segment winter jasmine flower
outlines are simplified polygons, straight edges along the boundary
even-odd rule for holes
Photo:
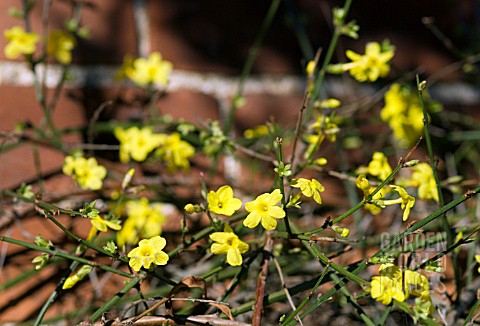
[[[125,129],[118,127],[114,129],[114,134],[120,143],[120,161],[123,163],[128,163],[131,158],[139,162],[146,160],[148,154],[158,147],[165,137],[159,134],[154,134],[151,128],[145,127],[140,129],[137,127],[132,127]]]
[[[416,187],[418,187],[418,197],[421,199],[432,199],[438,202],[439,200],[437,186],[434,176],[432,167],[426,163],[420,163],[411,168],[413,171],[411,179],[411,184]]]
[[[56,60],[62,64],[70,64],[72,57],[71,51],[75,46],[76,42],[73,36],[63,31],[59,30],[54,30],[48,35],[47,46],[47,53],[55,58]]]
[[[5,56],[9,59],[14,59],[23,54],[33,54],[36,49],[36,43],[40,40],[40,36],[35,33],[29,33],[25,32],[23,27],[19,26],[15,26],[11,28],[4,31],[4,36],[7,40],[9,42],[4,49]]]
[[[282,200],[282,195],[279,189],[275,189],[272,193],[265,193],[259,196],[253,201],[246,203],[245,208],[249,214],[243,222],[245,226],[250,228],[254,228],[261,222],[262,226],[267,230],[272,230],[276,228],[277,223],[276,219],[284,218],[286,214],[284,210],[276,205]]]
[[[233,198],[233,191],[231,187],[227,185],[221,187],[216,191],[210,191],[207,196],[207,199],[209,210],[217,214],[228,216],[231,216],[237,210],[242,206],[242,202],[237,198]]]
[[[73,178],[82,189],[87,189],[96,190],[101,189],[103,180],[106,176],[107,172],[106,168],[98,164],[95,158],[87,158],[82,157],[66,156],[62,170],[64,174],[72,176]]]
[[[224,232],[215,232],[210,235],[210,239],[214,241],[211,247],[211,252],[214,254],[227,254],[227,263],[233,266],[240,266],[242,263],[242,258],[241,254],[247,252],[249,249],[249,245],[239,239],[237,235],[235,235],[230,227],[226,225]]]
[[[387,76],[390,70],[389,61],[393,58],[394,54],[393,46],[386,50],[382,50],[381,45],[376,42],[371,42],[366,44],[364,55],[358,54],[353,51],[349,50],[346,51],[346,55],[352,62],[341,65],[344,71],[349,71],[350,75],[360,82],[366,82],[364,81],[375,82],[378,78]]]
[[[301,178],[297,179],[293,179],[291,183],[291,186],[295,188],[299,188],[303,195],[307,197],[311,197],[319,204],[323,203],[322,202],[320,192],[322,192],[325,190],[324,186],[319,183],[316,179],[313,179],[309,180],[304,178]]]
[[[144,239],[140,241],[138,246],[130,251],[126,257],[130,257],[129,264],[132,269],[137,272],[143,267],[149,269],[152,264],[159,265],[164,265],[168,263],[169,257],[162,249],[166,246],[166,241],[164,238],[157,235],[149,239]]]

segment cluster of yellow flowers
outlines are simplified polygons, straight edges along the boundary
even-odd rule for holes
[[[399,185],[390,185],[383,188],[373,196],[370,203],[365,204],[365,208],[375,215],[380,213],[382,208],[391,205],[400,204],[403,211],[403,221],[407,220],[411,209],[415,202],[415,198],[409,195],[405,189]],[[432,169],[430,165],[426,163],[418,163],[411,168],[413,171],[410,179],[404,180],[398,180],[398,184],[408,187],[418,187],[418,198],[427,200],[432,199],[438,202],[438,192]],[[381,152],[375,152],[367,167],[360,167],[357,171],[359,174],[356,184],[363,192],[366,199],[377,187],[372,186],[364,174],[368,174],[375,177],[382,182],[392,173],[392,169],[385,154]],[[396,191],[400,197],[396,199],[386,200],[385,198],[392,190]]]
[[[307,129],[310,132],[304,136],[305,140],[309,145],[309,147],[306,152],[306,156],[308,156],[318,149],[325,139],[327,139],[331,142],[336,142],[336,137],[340,130],[338,126],[331,117],[320,114],[318,114],[314,122],[309,125]]]
[[[34,54],[37,48],[36,44],[42,39],[37,33],[31,32],[26,32],[22,26],[15,26],[4,31],[4,37],[7,39],[8,43],[4,49],[5,56],[10,59],[15,59],[22,55],[30,55]],[[51,56],[62,64],[69,64],[73,58],[71,53],[76,44],[75,38],[68,32],[60,30],[54,30],[49,33],[47,39],[46,50],[47,54]]]
[[[92,157],[87,159],[81,156],[66,156],[62,170],[64,174],[72,176],[73,178],[82,189],[86,189],[97,190],[101,189],[103,180],[106,176],[107,172],[106,168],[98,164],[96,159]]]
[[[379,271],[380,275],[372,277],[370,293],[373,298],[383,304],[388,305],[394,300],[401,302],[407,300],[411,296],[418,297],[421,309],[426,309],[428,313],[433,311],[433,306],[430,295],[430,290],[428,280],[425,276],[417,272],[407,269],[403,271],[401,268],[390,263],[381,265]]]
[[[389,124],[390,128],[393,130],[394,136],[398,141],[400,146],[405,148],[414,144],[423,133],[423,111],[419,101],[418,94],[412,91],[408,88],[397,83],[393,83],[385,95],[385,104],[380,113],[381,119]]]
[[[173,133],[169,135],[160,133],[154,133],[150,127],[145,127],[141,128],[135,127],[131,127],[127,129],[119,127],[114,129],[114,134],[120,143],[120,161],[127,164],[131,158],[136,161],[141,162],[145,161],[150,153],[154,152],[154,156],[166,163],[169,171],[172,172],[178,169],[188,170],[190,166],[189,159],[194,155],[195,151],[194,147],[187,142],[182,140],[178,133]]]
[[[243,134],[246,139],[252,139],[259,138],[263,136],[265,136],[269,134],[269,129],[267,125],[260,125],[250,129],[246,129]]]
[[[432,167],[426,163],[420,163],[411,168],[413,171],[411,179],[411,185],[418,188],[418,197],[421,199],[432,199],[437,202],[439,201],[437,185],[434,176]]]
[[[341,64],[330,65],[329,72],[334,73],[341,73],[349,71],[350,75],[360,82],[375,82],[378,78],[387,76],[390,70],[389,61],[394,57],[394,47],[386,42],[381,45],[377,42],[368,42],[365,47],[365,54],[363,55],[357,53],[351,50],[346,50],[346,56],[352,61],[347,63]]]
[[[159,203],[150,203],[147,198],[142,197],[138,200],[128,201],[125,206],[127,214],[127,218],[124,223],[123,227],[117,234],[117,244],[120,248],[127,244],[134,245],[138,243],[140,239],[147,239],[161,234],[162,228],[166,221],[166,218],[163,212],[163,205]]]
[[[171,62],[163,60],[161,54],[157,52],[153,52],[146,58],[134,58],[130,55],[125,56],[123,64],[115,78],[118,80],[128,78],[136,84],[142,87],[154,85],[158,87],[163,87],[167,85],[170,73],[172,72],[173,66]]]
[[[245,210],[249,213],[243,221],[244,226],[250,228],[255,228],[260,224],[267,230],[274,230],[277,226],[277,220],[285,217],[286,213],[283,207],[279,206],[283,196],[279,189],[274,189],[272,192],[259,195],[252,201],[245,203]],[[241,254],[246,252],[249,248],[247,244],[240,240],[229,226],[226,224],[224,232],[216,232],[210,235],[210,239],[214,241],[211,248],[211,252],[215,254],[227,254],[227,263],[233,266],[237,266],[242,264],[242,259]],[[242,207],[242,201],[234,196],[233,190],[229,185],[224,185],[216,191],[211,190],[207,195],[208,210],[214,213],[227,216],[231,216]],[[310,180],[302,178],[297,179],[293,179],[291,183],[292,187],[300,188],[300,192],[291,199],[297,204],[301,193],[307,197],[312,197],[317,203],[321,204],[320,192],[324,192],[324,187],[315,179]],[[186,204],[185,209],[188,213],[200,212],[204,210],[191,204]]]

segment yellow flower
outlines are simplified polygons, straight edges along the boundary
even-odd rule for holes
[[[380,202],[382,206],[387,206],[391,205],[400,204],[402,209],[403,211],[404,209],[403,217],[403,221],[407,220],[411,209],[415,203],[415,198],[409,195],[403,187],[398,186],[394,185],[389,186],[396,191],[400,196],[400,198],[392,200],[388,200],[378,201]]]
[[[210,191],[207,196],[207,199],[209,210],[217,214],[225,215],[230,216],[243,205],[239,198],[233,198],[233,191],[231,187],[227,185],[221,187],[216,191]]]
[[[263,136],[268,135],[269,131],[269,129],[267,125],[260,125],[250,129],[246,129],[243,134],[246,139],[250,139],[259,138]]]
[[[64,164],[62,170],[64,174],[72,176],[73,178],[82,189],[87,189],[96,190],[101,189],[103,180],[107,173],[106,168],[98,164],[95,158],[90,158],[67,156],[65,159]]]
[[[169,257],[162,249],[166,246],[166,241],[164,238],[157,235],[149,239],[144,239],[139,242],[139,246],[131,250],[127,255],[130,259],[129,264],[132,269],[137,272],[141,269],[142,266],[149,270],[152,263],[156,265],[164,265],[168,263]]]
[[[187,142],[181,139],[180,134],[176,133],[169,134],[171,135],[162,134],[162,139],[161,139],[159,148],[155,152],[155,156],[159,157],[163,161],[167,164],[167,168],[169,172],[173,172],[179,169],[186,171],[188,171],[190,165],[189,160],[195,153],[195,148]]]
[[[430,290],[428,280],[425,276],[414,271],[409,270],[405,270],[403,275],[405,280],[405,292],[407,297],[411,295],[414,296],[419,297],[422,301],[426,302],[430,301]]]
[[[68,33],[60,30],[54,30],[48,35],[47,46],[47,53],[55,58],[59,62],[62,64],[70,64],[72,57],[71,50],[75,47],[76,43],[74,37]]]
[[[393,130],[394,136],[399,142],[400,146],[405,148],[415,143],[423,133],[424,124],[423,123],[423,111],[419,101],[418,94],[403,86],[397,83],[394,83],[385,94],[385,106],[381,109],[380,114],[381,119],[389,124],[390,128]]]
[[[276,219],[283,218],[286,214],[284,210],[280,207],[276,205],[282,200],[282,195],[279,189],[275,189],[272,193],[267,193],[260,195],[253,201],[246,203],[245,208],[249,214],[243,222],[245,226],[250,228],[254,228],[261,222],[262,226],[267,230],[272,230],[276,228],[277,223]]]
[[[321,109],[333,109],[338,107],[341,105],[341,101],[337,99],[333,98],[329,98],[318,102],[318,107]],[[314,104],[317,105],[317,103]]]
[[[114,130],[114,134],[120,143],[120,161],[123,163],[127,163],[130,161],[130,157],[136,161],[141,162],[145,160],[150,152],[151,152],[161,144],[164,138],[164,136],[160,134],[154,134],[151,128],[147,127],[140,129],[137,127],[132,127],[125,129],[117,126]]]
[[[215,232],[209,235],[210,239],[214,241],[211,247],[211,252],[214,254],[227,254],[227,263],[233,266],[240,266],[243,260],[241,254],[247,252],[249,249],[249,245],[239,239],[237,235],[234,234],[230,227],[226,226],[224,232]]]
[[[128,201],[126,204],[126,208],[128,216],[121,230],[117,234],[117,245],[121,247],[126,244],[136,244],[141,239],[154,237],[161,234],[162,228],[166,221],[166,218],[162,211],[164,207],[159,203],[150,203],[147,198],[142,198],[136,201]]]
[[[124,57],[122,65],[114,77],[114,80],[118,81],[123,79],[128,78],[133,75],[134,71],[133,63],[135,59],[130,55],[129,55],[124,56]]]
[[[376,276],[372,277],[370,295],[375,299],[383,304],[388,305],[394,299],[400,302],[405,301],[411,295],[419,298],[422,303],[429,303],[430,313],[434,307],[431,304],[430,290],[427,278],[417,272],[409,270],[402,271],[398,266],[389,263],[381,265],[379,270],[380,276]]]
[[[360,82],[368,81],[372,82],[376,81],[379,77],[383,77],[387,76],[390,70],[388,63],[394,56],[394,49],[389,49],[382,52],[380,44],[376,42],[371,42],[366,44],[364,55],[358,54],[350,50],[346,50],[346,55],[352,62],[341,65],[344,71],[349,71],[351,76]]]
[[[162,60],[161,54],[157,52],[152,52],[147,59],[143,58],[138,58],[133,61],[133,69],[126,71],[128,77],[134,82],[138,85],[143,87],[152,84],[159,86],[165,86],[168,82],[169,75],[173,68],[172,63],[168,61]]]
[[[76,285],[76,283],[77,283],[83,279],[91,272],[92,268],[91,266],[87,265],[83,265],[76,273],[68,277],[65,281],[62,287],[63,290],[69,289]]]
[[[384,153],[380,152],[375,152],[373,155],[372,160],[369,164],[367,169],[369,174],[377,177],[381,180],[383,181],[384,180],[391,174],[392,170],[388,162],[388,160]]]
[[[476,261],[479,265],[478,269],[478,273],[480,273],[480,255],[475,255],[475,259]]]
[[[402,303],[405,299],[405,295],[402,290],[401,284],[388,276],[373,276],[371,283],[371,294],[372,298],[380,302],[385,305],[390,304],[393,299],[394,299]]]
[[[325,137],[332,142],[336,141],[336,136],[340,130],[337,124],[333,122],[331,118],[323,115],[317,115],[315,122],[314,122],[308,126],[308,130],[313,130],[314,134],[306,135],[305,140],[310,144],[319,146],[323,141]]]
[[[383,188],[373,196],[372,199],[373,202],[377,202],[383,198],[390,192],[390,188]],[[381,212],[381,207],[378,206],[373,204],[367,203],[365,205],[365,209],[367,209],[371,214],[376,215],[380,214]],[[367,196],[371,194],[377,188],[373,186],[368,189],[368,193]]]
[[[336,232],[342,236],[343,237],[347,237],[349,235],[350,231],[350,229],[334,225],[333,227],[332,225],[332,230]]]
[[[323,203],[322,202],[320,192],[322,192],[325,190],[324,186],[319,183],[316,179],[309,180],[304,178],[301,178],[297,179],[293,179],[291,183],[291,186],[296,188],[300,188],[302,194],[308,197],[313,197],[313,199],[319,204]]]
[[[432,199],[438,202],[439,200],[437,187],[434,176],[432,167],[426,163],[420,163],[411,168],[415,171],[412,173],[411,182],[412,186],[418,187],[418,197],[421,199]]]
[[[98,215],[92,218],[91,219],[91,223],[93,227],[102,232],[106,232],[108,227],[109,228],[117,231],[121,229],[120,220],[107,220],[103,219]]]
[[[34,33],[26,33],[22,26],[15,26],[11,28],[4,31],[4,36],[9,42],[4,49],[5,56],[9,59],[13,59],[17,58],[20,54],[33,54],[36,49],[36,44],[40,38],[38,34]]]
[[[364,197],[365,200],[369,195],[370,193],[370,185],[369,181],[364,174],[361,174],[357,177],[356,182],[356,186],[363,191]]]

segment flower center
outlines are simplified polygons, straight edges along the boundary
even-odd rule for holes
[[[153,251],[151,247],[147,246],[144,246],[140,248],[140,252],[139,255],[142,256],[146,257],[153,256]]]

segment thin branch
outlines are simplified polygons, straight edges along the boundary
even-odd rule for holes
[[[262,326],[262,316],[264,299],[266,286],[266,281],[268,273],[268,268],[271,257],[271,251],[273,246],[273,242],[271,236],[271,232],[267,231],[265,234],[265,239],[263,256],[263,260],[261,270],[257,280],[256,298],[254,306],[254,311],[252,319],[252,326]]]

